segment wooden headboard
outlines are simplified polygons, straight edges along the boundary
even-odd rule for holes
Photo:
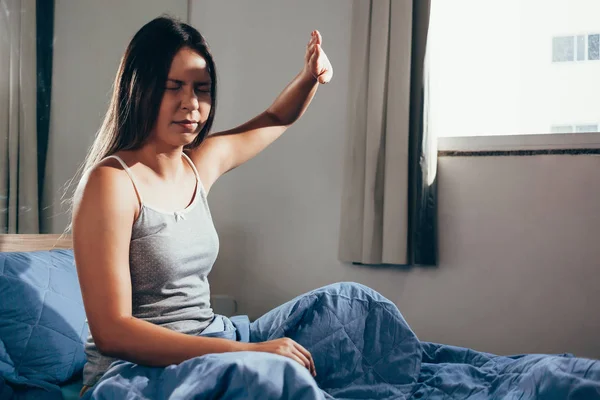
[[[37,251],[55,249],[72,249],[72,240],[71,235],[51,234],[0,234],[0,252],[23,251]]]

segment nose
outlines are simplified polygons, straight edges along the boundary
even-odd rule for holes
[[[199,109],[199,104],[198,97],[193,87],[186,90],[182,90],[181,108],[190,111]]]

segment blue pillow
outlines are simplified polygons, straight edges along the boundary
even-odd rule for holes
[[[81,372],[85,363],[84,344],[88,334],[88,329],[72,250],[52,250],[48,251],[0,253],[0,376],[9,383],[39,387],[52,390]]]

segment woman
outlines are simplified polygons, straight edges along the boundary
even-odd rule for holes
[[[108,112],[84,165],[84,173],[74,196],[72,228],[77,269],[90,331],[86,352],[88,361],[84,369],[84,393],[115,367],[112,363],[119,360],[146,367],[166,367],[205,355],[248,351],[274,354],[292,362],[297,367],[292,367],[280,357],[269,359],[275,369],[305,368],[314,377],[317,373],[312,354],[296,341],[282,336],[273,340],[255,334],[251,343],[214,337],[207,332],[231,329],[231,321],[214,315],[210,307],[207,276],[217,256],[219,244],[206,199],[212,185],[222,175],[252,158],[274,141],[305,112],[319,86],[331,80],[334,71],[321,46],[322,38],[318,31],[312,32],[300,72],[265,112],[233,130],[208,135],[215,115],[217,88],[215,64],[205,39],[191,26],[167,17],[160,17],[143,26],[131,40],[119,67]]]

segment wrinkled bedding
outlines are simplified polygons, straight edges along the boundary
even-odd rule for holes
[[[498,356],[457,347],[419,341],[395,305],[371,289],[358,284],[340,283],[315,290],[292,300],[270,312],[246,327],[232,324],[225,317],[221,334],[212,330],[210,336],[236,338],[246,337],[253,343],[289,336],[312,352],[317,371],[316,378],[294,361],[273,354],[250,352],[205,355],[165,368],[142,367],[128,362],[117,362],[85,398],[104,399],[122,398],[159,399],[199,398],[238,399],[567,399],[600,399],[600,362],[566,355],[540,355]]]
[[[581,399],[589,400],[600,399],[600,361],[578,358],[568,355],[532,355],[500,356],[458,347],[419,341],[395,305],[371,289],[358,284],[342,283],[324,287],[300,296],[277,308],[250,324],[246,319],[217,316],[210,327],[204,332],[205,336],[220,337],[241,341],[259,342],[288,336],[306,347],[313,355],[317,372],[316,378],[296,362],[284,357],[267,353],[245,352],[206,355],[164,368],[146,367],[123,361],[116,362],[95,386],[84,395],[83,399],[300,399]]]

